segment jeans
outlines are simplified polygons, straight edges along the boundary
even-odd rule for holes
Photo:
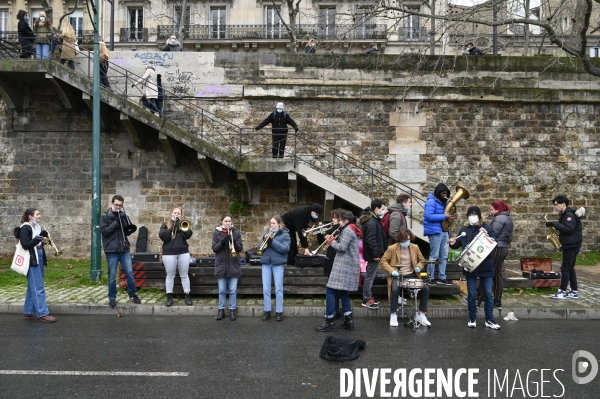
[[[429,235],[430,251],[429,260],[442,262],[439,267],[438,279],[442,280],[446,280],[446,274],[445,274],[448,255],[448,232],[443,232],[439,234]],[[435,265],[429,264],[427,266],[428,279],[432,280],[434,279]]]
[[[116,281],[117,265],[120,261],[122,270],[125,274],[127,280],[127,284],[129,297],[136,295],[137,288],[136,287],[132,269],[132,264],[130,252],[111,252],[106,254],[108,265],[108,296],[109,300],[116,300],[117,292]]]
[[[227,278],[217,278],[218,285],[219,297],[219,309],[225,309],[226,304],[226,300],[227,288],[229,285],[229,309],[232,310],[236,309],[236,296],[238,280],[240,280],[236,277],[231,277]]]
[[[147,109],[154,113],[159,111],[157,104],[157,102],[158,100],[153,98],[149,98],[147,99],[147,103],[146,105]]]
[[[400,288],[398,285],[398,281],[399,277],[395,277],[392,281],[391,290],[391,300],[390,298],[391,306],[391,313],[396,313],[398,306],[398,298],[400,294]],[[429,287],[426,285],[419,291],[420,299],[419,306],[419,310],[424,313],[428,312],[427,311],[427,306],[430,293]],[[414,273],[410,275],[405,275],[404,277],[405,279],[412,278],[418,278]],[[408,292],[406,288],[404,291]]]
[[[36,44],[36,59],[48,59],[49,57],[50,44],[38,44],[40,43]]]
[[[493,309],[493,296],[492,291],[493,281],[493,277],[480,277],[480,283],[483,288],[484,294],[484,302],[485,320],[494,320]],[[474,321],[477,316],[477,308],[476,304],[477,290],[477,277],[471,276],[467,276],[466,279],[467,283],[468,297],[467,296],[469,318]]]
[[[276,302],[276,313],[283,313],[283,275],[284,269],[283,265],[274,265],[262,264],[262,277],[264,300],[264,312],[271,312],[271,272],[273,276],[275,288]]]
[[[75,70],[75,64],[73,60],[71,60],[61,59],[60,61],[61,65],[64,65],[66,61],[68,61],[68,65],[70,69]]]
[[[337,310],[338,304],[338,296],[342,301],[342,307],[343,315],[347,316],[352,313],[352,307],[348,292],[349,291],[343,290],[338,290],[326,287],[326,316],[329,318],[333,318]]]
[[[190,293],[190,282],[188,272],[189,272],[190,256],[189,252],[184,254],[174,255],[163,255],[162,259],[167,274],[165,283],[166,293],[172,293],[173,291],[175,276],[178,268],[181,282],[184,293]]]
[[[560,289],[566,292],[569,283],[571,290],[576,291],[578,290],[578,286],[577,281],[575,270],[576,257],[580,250],[580,246],[575,248],[570,248],[563,250],[563,260],[561,266],[561,280]]]
[[[377,271],[380,262],[371,261],[367,262],[366,272],[364,276],[363,285],[363,301],[368,301],[372,296],[372,287]]]
[[[39,318],[48,315],[49,313],[46,302],[46,296],[43,279],[44,275],[44,251],[41,249],[36,249],[39,261],[39,264],[35,267],[30,267],[27,276],[28,283],[23,313],[26,314],[34,314]]]
[[[109,67],[109,63],[110,62],[106,61],[100,63],[100,77],[101,85],[105,87],[110,88],[110,83],[107,75]]]

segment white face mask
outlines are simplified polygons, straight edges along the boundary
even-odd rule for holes
[[[317,219],[318,217],[319,216],[315,213],[311,213],[311,218],[313,219]]]
[[[379,217],[383,217],[387,212],[387,209],[385,209],[381,211],[380,212],[378,215]]]
[[[479,221],[479,217],[476,215],[470,215],[468,218],[471,225],[476,225]]]
[[[410,244],[410,240],[406,240],[408,241],[404,241],[400,243],[401,247],[406,249],[407,248],[408,248]]]
[[[44,22],[46,18],[45,17],[41,17],[39,18],[41,22]]]
[[[283,110],[278,108],[277,111],[278,113],[282,113],[283,111]]]

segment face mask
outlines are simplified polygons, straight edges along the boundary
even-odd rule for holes
[[[406,240],[408,241],[404,241],[400,243],[401,247],[406,249],[407,248],[408,248],[410,244],[410,240]]]
[[[379,217],[383,217],[387,212],[387,210],[382,210],[378,215]]]
[[[410,212],[412,208],[413,207],[405,207],[405,211],[408,212]]]
[[[45,17],[40,17],[40,21],[43,22],[45,21]]]
[[[313,219],[317,219],[318,217],[318,215],[314,213],[311,213],[311,218]]]
[[[315,45],[315,43],[313,43],[312,42],[311,47],[314,47]]]
[[[28,23],[30,21],[30,17],[28,16],[26,16],[25,19]]]
[[[277,109],[278,114],[279,113],[282,113],[284,111],[281,109]]]
[[[274,231],[272,232],[277,232],[279,230],[279,226],[276,227],[272,229]]]
[[[171,219],[174,223],[177,219],[176,217],[171,217]]]
[[[478,223],[479,221],[479,217],[476,215],[470,215],[468,218],[471,225],[474,225]]]

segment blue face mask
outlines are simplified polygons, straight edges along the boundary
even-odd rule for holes
[[[409,207],[406,207],[405,210],[407,212],[411,212],[409,211],[413,208]]]
[[[282,113],[284,111],[281,109],[277,109],[278,114],[279,113]]]
[[[404,241],[400,243],[401,247],[406,249],[407,248],[408,248],[410,244],[410,240],[406,240],[408,241]]]
[[[271,230],[273,230],[273,232],[277,232],[279,230],[279,226],[275,227]]]
[[[313,219],[317,219],[318,217],[318,215],[313,213],[311,213],[311,218]]]
[[[30,17],[28,16],[26,16],[25,19],[28,23],[30,21]]]

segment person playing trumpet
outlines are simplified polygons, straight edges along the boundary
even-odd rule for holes
[[[172,208],[170,220],[162,224],[159,233],[159,238],[163,241],[162,250],[162,260],[167,274],[165,284],[167,296],[166,304],[167,308],[173,305],[173,290],[176,271],[178,270],[185,296],[185,304],[189,306],[193,305],[190,294],[190,281],[188,275],[190,260],[189,246],[187,242],[191,237],[193,233],[191,228],[181,229],[182,219],[182,209],[178,207]]]
[[[212,240],[212,249],[215,254],[215,277],[217,278],[219,295],[219,306],[217,320],[221,320],[225,318],[225,310],[227,289],[229,289],[229,298],[230,320],[235,321],[237,317],[236,302],[236,294],[238,281],[242,274],[240,258],[237,254],[243,252],[243,244],[240,230],[234,228],[231,215],[227,213],[221,216],[221,225],[217,227],[213,233]]]
[[[284,264],[286,261],[288,252],[292,243],[288,230],[285,226],[280,215],[274,215],[270,220],[270,230],[264,235],[263,240],[267,240],[267,246],[264,250],[261,258],[262,268],[262,276],[264,303],[263,321],[269,320],[271,316],[271,273],[273,276],[276,298],[276,321],[283,321],[283,286]]]
[[[389,246],[381,259],[382,268],[388,273],[387,283],[388,289],[388,294],[391,304],[390,326],[397,327],[398,325],[397,315],[398,299],[400,292],[398,281],[401,277],[405,279],[419,279],[418,274],[425,265],[425,260],[418,246],[410,242],[416,238],[408,228],[400,228],[395,238],[396,244]],[[429,293],[429,288],[426,284],[419,292],[421,297],[419,305],[419,310],[416,316],[417,321],[426,326],[432,326],[426,316]]]

